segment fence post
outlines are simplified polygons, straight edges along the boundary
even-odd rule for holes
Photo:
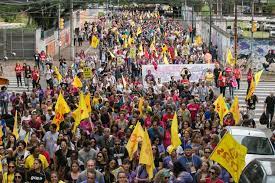
[[[22,44],[22,54],[24,59],[25,59],[24,46],[24,33],[22,28],[21,30]]]
[[[7,37],[6,33],[7,33],[6,29],[4,27],[3,32],[3,56],[7,56]]]

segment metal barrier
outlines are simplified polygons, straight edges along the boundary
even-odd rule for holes
[[[15,29],[0,29],[0,59],[7,57],[11,59],[17,59],[21,60],[26,59],[30,59],[32,58],[35,51],[35,31],[33,30],[22,28],[19,28]]]

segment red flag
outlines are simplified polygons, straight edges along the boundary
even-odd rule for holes
[[[158,65],[156,61],[153,61],[152,63],[154,67],[155,70],[157,70]]]
[[[148,49],[144,49],[144,55],[146,59],[150,59],[150,56],[147,50]]]

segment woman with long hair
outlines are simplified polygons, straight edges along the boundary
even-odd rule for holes
[[[70,170],[67,175],[66,174],[65,180],[71,183],[76,183],[81,171],[80,168],[78,161],[74,160],[71,164]]]
[[[46,179],[46,175],[44,171],[43,170],[42,161],[40,159],[36,158],[34,161],[33,168],[27,175],[27,181],[33,183],[45,183]]]
[[[38,70],[36,66],[34,66],[34,68],[32,72],[32,79],[33,89],[34,89],[38,86],[40,78],[39,70]]]
[[[6,149],[12,148],[14,150],[17,148],[16,143],[16,138],[14,134],[10,134],[8,137],[8,139],[6,145]]]
[[[14,176],[16,168],[15,162],[11,161],[8,163],[8,171],[3,174],[3,183],[13,183],[14,179]]]
[[[201,163],[203,164],[202,165],[201,167],[197,172],[195,175],[195,179],[197,183],[204,183],[207,177],[209,177],[209,170],[208,172],[209,166],[210,168],[209,162],[205,161]]]
[[[104,173],[104,167],[105,167],[107,163],[105,159],[105,157],[102,152],[98,152],[97,154],[96,165],[96,169],[102,173]]]
[[[219,176],[221,172],[221,168],[220,167],[216,165],[212,165],[209,170],[209,174],[210,176],[205,179],[205,183],[224,183],[220,178],[219,180]]]
[[[23,67],[18,63],[16,63],[15,70],[17,82],[17,86],[19,87],[19,82],[22,87],[22,75]]]
[[[31,81],[32,71],[30,65],[26,65],[25,69],[24,70],[25,84],[27,86],[28,92],[29,90],[30,83]]]
[[[60,149],[55,152],[54,157],[54,164],[55,170],[57,170],[59,178],[63,178],[65,174],[66,167],[68,163],[68,159],[71,155],[72,154],[72,150],[68,148],[68,142],[64,139],[63,138],[60,142]]]
[[[25,177],[23,172],[17,171],[14,173],[14,183],[24,183],[25,181]]]

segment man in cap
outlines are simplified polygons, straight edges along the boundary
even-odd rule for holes
[[[179,158],[178,159],[177,161],[181,163],[186,169],[189,173],[194,174],[195,174],[197,170],[201,167],[202,163],[202,162],[199,156],[198,156],[194,154],[193,153],[191,145],[187,145],[186,147],[185,145],[184,155]]]
[[[167,151],[169,155],[170,156],[166,156],[163,160],[164,168],[172,169],[173,167],[173,163],[176,162],[177,158],[178,158],[177,154],[176,149],[173,145],[171,145],[167,147]]]

